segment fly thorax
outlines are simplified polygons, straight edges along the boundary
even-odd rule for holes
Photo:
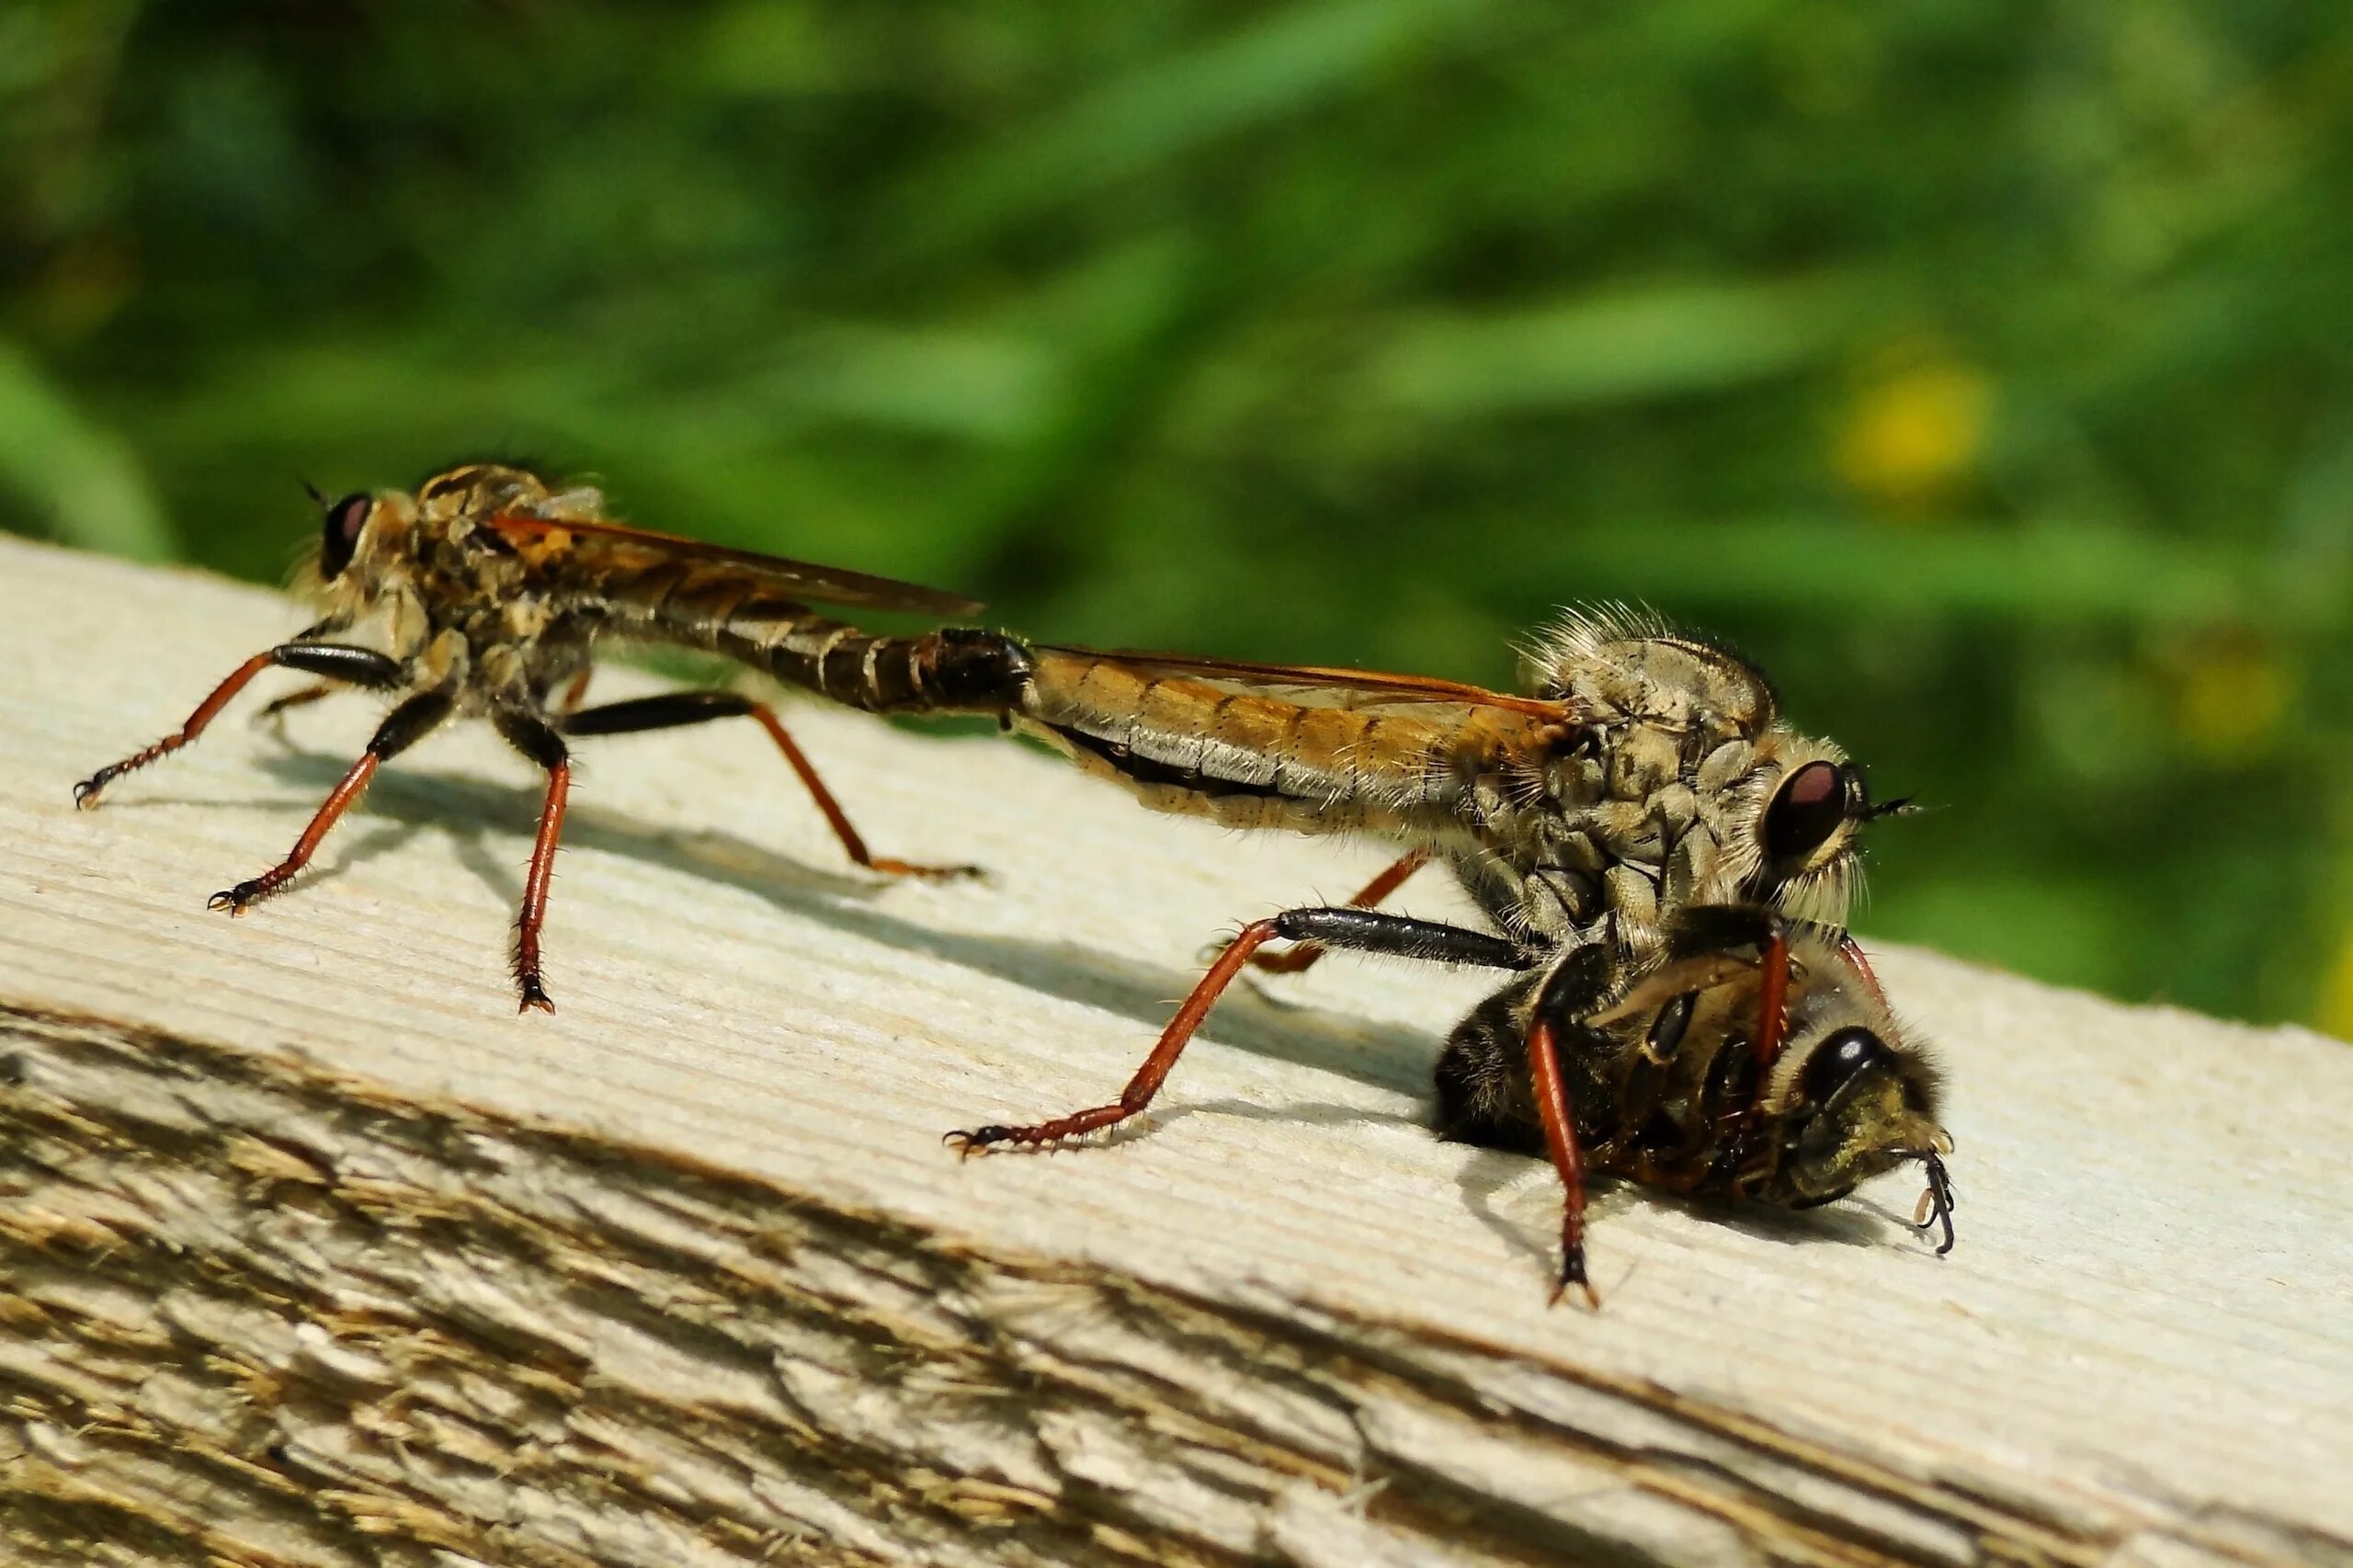
[[[417,686],[424,687],[467,685],[473,669],[472,650],[465,636],[453,628],[436,632],[424,645],[418,661]]]
[[[1620,730],[1608,752],[1607,793],[1610,799],[1622,801],[1642,801],[1680,778],[1682,753],[1679,736],[1669,731],[1644,724],[1627,726]]]
[[[535,640],[547,633],[552,619],[551,608],[543,596],[536,594],[516,594],[506,598],[500,608],[500,631],[506,638],[519,640]]]

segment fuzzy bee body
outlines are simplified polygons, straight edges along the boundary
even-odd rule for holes
[[[1611,961],[1605,949],[1583,949],[1552,972],[1528,976],[1490,996],[1452,1032],[1437,1068],[1438,1132],[1450,1139],[1535,1153],[1545,1150],[1541,1110],[1531,1089],[1528,1041],[1540,1007],[1550,1010],[1576,1136],[1586,1168],[1679,1192],[1733,1197],[1798,1209],[1836,1201],[1863,1181],[1950,1146],[1938,1120],[1939,1074],[1894,1017],[1870,972],[1836,931],[1787,923],[1754,906],[1688,910],[1669,924],[1664,953],[1640,968]],[[1756,1051],[1763,994],[1775,961],[1786,961],[1779,1042],[1768,1064]],[[1787,958],[1772,957],[1777,932]]]

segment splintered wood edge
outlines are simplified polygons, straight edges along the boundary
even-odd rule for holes
[[[2162,1560],[2318,1560],[2353,1548],[2210,1513],[2125,1521],[1893,1468],[1665,1389],[1295,1301],[1184,1293],[1091,1265],[1007,1254],[655,1150],[400,1091],[267,1054],[0,1001],[0,1541],[23,1563],[85,1562],[101,1548],[233,1564],[679,1562],[1065,1563],[1688,1562],[2113,1562],[2155,1545]]]

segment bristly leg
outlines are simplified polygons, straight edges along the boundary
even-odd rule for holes
[[[342,688],[333,684],[324,682],[303,687],[272,699],[255,714],[253,723],[257,727],[273,723],[290,710],[310,705],[337,694]]]
[[[1307,941],[1388,956],[1514,970],[1529,967],[1528,956],[1505,937],[1429,921],[1351,907],[1295,909],[1246,926],[1223,950],[1192,990],[1117,1100],[1030,1126],[991,1125],[948,1133],[944,1139],[964,1154],[998,1145],[1029,1148],[1051,1146],[1124,1121],[1144,1111],[1217,999],[1261,946],[1269,940]]]
[[[454,700],[447,691],[438,689],[412,696],[394,709],[381,724],[365,751],[340,779],[307,825],[287,858],[264,874],[210,896],[207,907],[239,916],[259,901],[278,892],[309,863],[320,844],[339,819],[364,792],[381,763],[399,755],[441,722],[450,712]]]
[[[1370,909],[1382,903],[1431,858],[1429,851],[1417,848],[1407,853],[1378,874],[1347,901],[1347,908]],[[1316,943],[1300,943],[1279,952],[1259,952],[1251,959],[1252,967],[1263,972],[1287,974],[1303,972],[1315,965],[1329,949]]]
[[[555,858],[565,816],[569,788],[568,751],[562,738],[538,715],[506,709],[492,715],[494,723],[503,737],[547,772],[548,781],[517,921],[513,967],[518,992],[518,1011],[536,1010],[551,1013],[554,1009],[542,981],[541,941]]]
[[[343,644],[299,642],[283,644],[249,658],[214,688],[188,717],[180,729],[128,757],[102,768],[74,787],[74,798],[78,808],[95,809],[102,790],[117,778],[147,766],[193,743],[254,677],[271,667],[285,667],[369,689],[393,689],[406,678],[403,665],[381,653]]]
[[[881,874],[938,879],[982,876],[982,869],[972,865],[934,866],[874,856],[836,800],[771,707],[730,690],[676,692],[602,705],[569,714],[557,722],[563,733],[576,737],[641,733],[687,726],[733,717],[752,717],[767,731],[821,812],[848,858],[858,866]]]
[[[1556,1304],[1573,1285],[1582,1292],[1589,1309],[1597,1310],[1600,1299],[1588,1279],[1584,1246],[1586,1192],[1584,1164],[1559,1056],[1558,1033],[1570,989],[1569,976],[1574,965],[1558,965],[1539,994],[1528,1033],[1529,1062],[1534,1097],[1548,1153],[1563,1188],[1560,1275],[1549,1300]]]

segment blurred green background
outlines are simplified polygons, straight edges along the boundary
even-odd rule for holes
[[[2334,4],[1688,0],[1580,7],[1449,0],[1125,0],[1118,6],[390,0],[144,6],[126,0],[8,0],[0,6],[0,527],[272,579],[315,525],[297,477],[334,490],[410,483],[457,456],[519,455],[600,477],[643,524],[961,587],[1036,634],[1510,680],[1510,640],[1567,601],[1631,597],[1729,638],[1775,673],[1796,717],[1869,759],[1876,786],[1941,808],[1877,832],[1865,930],[2129,996],[2353,1032],[2353,17]]]

